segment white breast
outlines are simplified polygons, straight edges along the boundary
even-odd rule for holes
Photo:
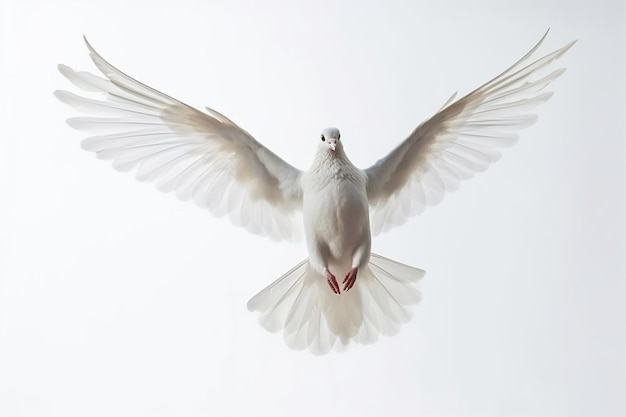
[[[328,261],[335,261],[340,263],[349,262],[355,249],[370,239],[369,216],[369,209],[366,192],[366,179],[362,171],[352,165],[348,160],[336,159],[308,172],[304,180],[303,212],[305,221],[305,231],[309,251],[321,251],[323,257],[329,257]]]

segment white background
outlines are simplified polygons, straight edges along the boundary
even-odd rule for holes
[[[0,142],[0,416],[18,416],[626,416],[626,286],[625,7],[623,1],[425,2],[83,1],[3,1],[2,6],[2,126]],[[558,64],[569,69],[551,88],[556,96],[538,110],[540,122],[523,132],[520,143],[506,152],[502,160],[416,219],[374,241],[375,252],[428,270],[415,318],[395,337],[321,357],[288,350],[279,335],[267,334],[245,308],[246,300],[306,256],[304,245],[278,244],[259,238],[115,170],[78,147],[83,135],[63,123],[77,113],[52,97],[54,89],[72,89],[55,68],[61,62],[78,69],[94,71],[81,38],[84,33],[103,56],[128,74],[194,106],[208,105],[226,114],[291,163],[307,169],[322,127],[338,125],[350,159],[363,168],[384,155],[455,91],[466,93],[520,58],[549,27],[553,27],[540,53],[547,53],[575,39],[579,41]]]

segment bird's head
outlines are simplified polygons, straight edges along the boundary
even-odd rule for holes
[[[338,150],[342,149],[342,145],[340,141],[340,133],[338,129],[333,127],[329,127],[324,129],[321,133],[320,139],[321,141],[319,146],[323,149],[327,149],[332,152],[336,152]]]

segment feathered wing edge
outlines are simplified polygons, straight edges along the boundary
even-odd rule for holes
[[[384,158],[365,171],[368,178],[368,197],[371,207],[372,233],[377,234],[404,223],[408,218],[422,212],[426,207],[440,203],[447,192],[457,189],[461,182],[486,169],[501,156],[501,149],[512,145],[518,141],[517,131],[533,124],[538,118],[530,111],[551,97],[552,93],[543,91],[545,87],[561,75],[566,69],[557,69],[546,74],[544,70],[572,47],[575,41],[535,61],[528,63],[548,35],[547,31],[536,45],[516,63],[499,75],[463,97],[453,102],[454,94],[439,112],[416,128],[409,137]]]
[[[366,344],[375,342],[380,335],[391,336],[398,332],[401,325],[406,323],[411,319],[413,306],[420,301],[421,295],[418,286],[426,272],[372,253],[369,265],[359,271],[356,285],[350,291],[335,295],[329,288],[324,278],[311,268],[307,259],[301,262],[281,277],[250,299],[247,305],[249,310],[259,312],[259,322],[267,331],[274,332],[283,331],[285,341],[290,348],[298,350],[308,349],[315,354],[325,354],[332,350],[340,350],[351,342]]]
[[[198,206],[208,209],[217,216],[229,216],[232,222],[254,233],[277,240],[299,240],[301,232],[300,210],[301,206],[300,171],[285,162],[258,142],[250,135],[222,114],[210,109],[205,114],[128,76],[103,59],[85,39],[93,62],[106,78],[101,78],[86,72],[79,72],[60,64],[59,71],[78,88],[88,93],[99,93],[95,98],[83,97],[67,91],[55,91],[56,98],[91,116],[70,118],[67,123],[72,127],[97,134],[82,141],[83,148],[96,153],[99,158],[111,160],[114,168],[123,171],[135,170],[138,181],[155,181],[159,190],[175,192],[181,200],[193,200]]]

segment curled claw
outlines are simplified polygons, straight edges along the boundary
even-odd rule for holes
[[[353,286],[355,282],[357,277],[357,273],[358,269],[356,268],[352,268],[345,277],[343,281],[344,287],[344,291],[346,291],[350,290]]]
[[[327,281],[332,291],[336,294],[340,294],[340,289],[337,281],[335,276],[327,269],[324,270]]]

